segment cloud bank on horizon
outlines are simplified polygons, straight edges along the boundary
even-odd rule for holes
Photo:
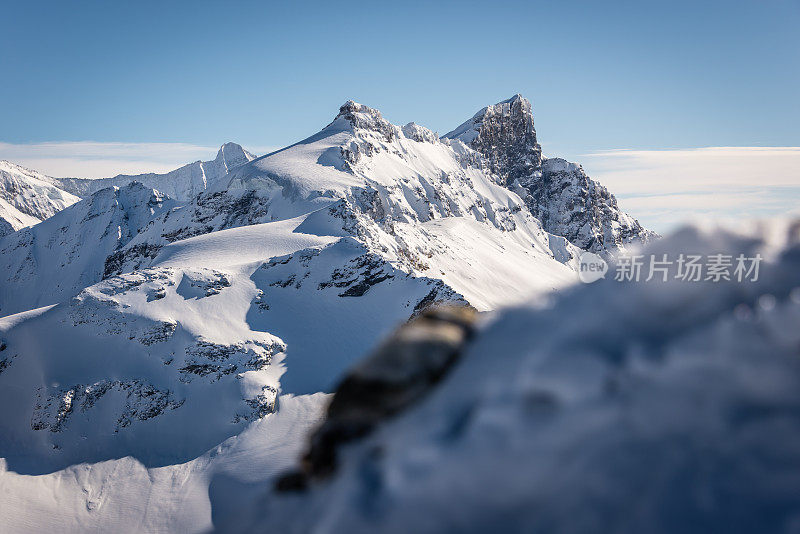
[[[647,227],[662,233],[685,221],[700,218],[754,218],[785,214],[795,211],[800,203],[800,147],[707,147],[703,148],[652,150],[612,150],[588,153],[577,157],[589,175],[603,183],[619,198],[622,207]],[[100,178],[119,174],[160,173],[167,172],[193,161],[212,159],[219,147],[180,143],[128,143],[88,142],[51,142],[31,144],[0,143],[0,157],[55,177],[75,177]],[[270,146],[245,147],[254,154],[262,155],[278,148]]]
[[[587,173],[608,187],[618,198],[622,207],[647,227],[664,232],[685,221],[701,218],[728,219],[755,218],[787,214],[796,211],[800,201],[800,147],[705,147],[703,148],[652,150],[613,150],[586,154],[579,157]]]

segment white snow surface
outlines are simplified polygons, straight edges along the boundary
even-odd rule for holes
[[[11,533],[52,532],[108,533],[177,532],[207,532],[215,522],[224,521],[241,506],[254,500],[273,476],[290,466],[301,452],[302,438],[319,420],[327,396],[321,393],[307,396],[283,396],[280,400],[281,410],[255,422],[239,435],[232,437],[193,460],[180,464],[151,468],[130,457],[90,464],[82,463],[45,475],[33,476],[8,471],[4,461],[0,460],[0,491],[5,496],[0,502],[3,531]]]
[[[102,190],[56,214],[39,224],[13,233],[0,240],[0,316],[60,302],[72,297],[84,288],[102,280],[106,258],[127,242],[148,224],[152,217],[173,207],[174,203],[163,195],[138,183],[134,183],[122,188],[113,187]]]
[[[171,267],[190,266],[200,268],[225,268],[240,265],[244,266],[270,258],[284,255],[308,248],[323,246],[336,241],[336,237],[295,232],[296,228],[305,220],[306,216],[274,222],[257,224],[218,231],[174,242],[164,247],[153,261],[155,265]]]

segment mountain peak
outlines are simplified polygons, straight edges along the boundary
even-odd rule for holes
[[[521,193],[531,213],[542,222],[544,229],[555,235],[563,236],[580,248],[600,253],[612,251],[636,240],[646,242],[656,235],[642,227],[637,221],[620,210],[614,197],[605,187],[590,179],[579,165],[560,159],[544,159],[536,135],[530,101],[518,93],[511,98],[483,108],[470,119],[443,137],[459,140],[484,156],[488,169],[498,177],[501,184]]]
[[[246,151],[241,145],[233,142],[225,142],[220,148],[213,162],[223,167],[217,174],[223,174],[232,168],[255,159],[255,156]]]
[[[534,149],[540,151],[533,122],[532,108],[529,100],[518,93],[509,98],[481,109],[471,118],[449,133],[445,134],[446,138],[457,139],[473,147],[488,140],[495,145],[517,144],[522,143],[531,145]]]
[[[530,101],[524,97],[521,93],[517,93],[510,98],[503,101],[494,105],[497,106],[504,104],[514,104],[518,102],[522,105],[527,107],[530,112]]]
[[[80,199],[57,186],[53,179],[43,174],[6,160],[0,160],[0,238],[23,227],[36,224],[79,200]]]
[[[505,183],[510,183],[517,176],[528,175],[541,166],[541,148],[537,141],[530,101],[518,93],[506,100],[483,108],[470,119],[443,137],[459,140],[485,155],[489,161],[492,172],[499,175]]]
[[[339,108],[339,116],[345,116],[360,113],[366,114],[371,116],[382,117],[378,110],[359,103],[352,100],[348,100]]]
[[[349,100],[339,107],[339,112],[336,118],[342,118],[348,121],[356,127],[362,127],[368,123],[372,123],[376,121],[381,121],[385,122],[379,110],[370,107],[356,102],[352,100]]]
[[[216,161],[221,161],[226,159],[237,158],[243,158],[246,152],[241,145],[233,142],[225,142],[219,149],[215,158]]]
[[[527,117],[528,117],[532,128],[533,126],[533,122],[532,107],[530,101],[518,93],[516,95],[502,102],[495,105],[494,107],[502,106],[504,111],[507,105],[510,114],[518,113]]]
[[[383,118],[379,110],[367,106],[356,102],[352,100],[348,100],[340,108],[337,116],[329,127],[334,125],[341,121],[346,121],[354,129],[368,130],[382,134],[388,140],[394,139],[396,135],[395,127]]]

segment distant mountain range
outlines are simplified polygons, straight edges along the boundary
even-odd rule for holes
[[[252,160],[254,156],[235,143],[228,142],[221,146],[215,158],[210,161],[196,161],[164,174],[151,173],[135,175],[118,175],[114,177],[101,179],[59,178],[53,179],[62,189],[74,195],[84,198],[101,189],[113,186],[122,187],[134,181],[140,182],[146,187],[154,189],[178,201],[187,201],[214,185],[227,174],[230,169]]]
[[[34,225],[50,217],[81,199],[71,194],[60,188],[56,180],[37,172],[3,160],[0,164],[0,238],[22,228]]]

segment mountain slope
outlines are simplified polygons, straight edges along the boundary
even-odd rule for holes
[[[292,463],[300,453],[302,437],[318,420],[328,395],[317,394],[300,397],[283,397],[280,410],[255,422],[242,432],[187,463],[160,467],[147,467],[132,457],[91,464],[82,463],[46,475],[32,476],[5,470],[5,462],[0,459],[0,489],[6,495],[0,502],[0,513],[4,532],[17,533],[38,532],[121,533],[206,532],[240,506],[257,498],[268,481]]]
[[[26,228],[0,239],[0,316],[19,312],[69,299],[84,288],[102,280],[106,258],[139,233],[155,215],[168,211],[175,203],[163,195],[138,183],[133,183],[121,188],[110,187],[72,205],[36,226]]]
[[[22,228],[33,225],[52,216],[59,211],[77,202],[79,198],[60,188],[55,179],[6,161],[0,161],[0,238]]]
[[[637,221],[619,209],[616,198],[604,187],[587,176],[580,166],[558,158],[552,159],[543,158],[536,136],[530,102],[518,94],[511,98],[480,110],[475,116],[443,137],[460,140],[485,156],[489,169],[500,177],[500,183],[518,193],[524,200],[531,213],[541,221],[545,230],[566,238],[577,247],[594,252],[611,255],[631,244],[650,242],[657,234],[643,228]]]
[[[214,186],[232,169],[255,158],[238,144],[229,142],[221,146],[214,160],[194,162],[164,174],[119,175],[114,177],[99,179],[61,178],[55,179],[61,188],[73,194],[83,198],[88,196],[97,191],[111,186],[122,187],[135,181],[143,184],[149,188],[155,189],[174,199],[181,201],[187,201],[209,188]]]

